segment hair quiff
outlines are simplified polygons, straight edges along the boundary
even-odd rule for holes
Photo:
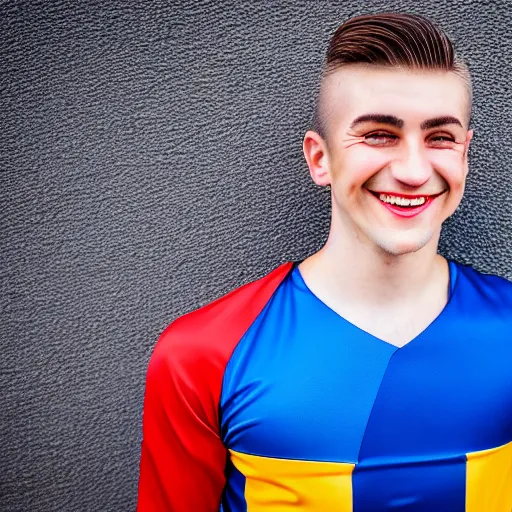
[[[471,78],[467,65],[457,58],[451,41],[443,31],[428,19],[418,15],[394,13],[382,13],[378,14],[356,16],[348,20],[337,29],[330,41],[322,73],[324,77],[347,65],[354,64],[363,64],[414,69],[449,71],[454,72],[462,78],[466,85],[469,97],[469,107],[472,99]],[[315,128],[322,134],[323,123],[318,103],[315,114]]]
[[[326,71],[344,64],[357,63],[364,63],[415,68],[453,70],[455,63],[455,54],[452,43],[442,31],[427,19],[417,15],[387,13],[379,14],[358,16],[350,19],[337,29],[330,42],[327,53],[326,66]]]

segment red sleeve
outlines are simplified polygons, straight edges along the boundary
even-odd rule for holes
[[[147,373],[143,418],[143,437],[139,479],[138,512],[218,512],[225,481],[224,472],[228,453],[220,438],[218,413],[224,369],[237,343],[268,301],[291,267],[292,263],[285,263],[263,278],[236,290],[216,301],[173,322],[162,334],[151,357]]]

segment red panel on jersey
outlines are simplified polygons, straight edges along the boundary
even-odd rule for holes
[[[206,306],[177,319],[161,334],[148,366],[143,418],[143,437],[140,468],[138,512],[166,511],[179,512],[218,512],[225,480],[224,472],[227,454],[219,435],[218,411],[223,376],[226,365],[235,347],[292,267],[292,263],[285,263],[263,278],[242,287]]]

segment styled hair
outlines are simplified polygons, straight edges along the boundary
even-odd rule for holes
[[[418,15],[391,13],[356,16],[348,20],[337,29],[330,41],[322,73],[322,78],[349,64],[364,64],[380,66],[398,67],[419,70],[437,70],[454,72],[462,78],[468,91],[470,106],[472,101],[471,78],[467,65],[456,56],[452,43],[445,33],[431,21]],[[317,100],[314,122],[314,129],[323,135],[323,123],[320,100]]]

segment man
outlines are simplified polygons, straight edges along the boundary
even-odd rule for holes
[[[330,233],[324,248],[299,264],[286,263],[265,277],[175,321],[161,336],[148,367],[138,511],[340,511],[511,512],[512,502],[512,283],[446,260],[436,253],[442,222],[456,210],[464,192],[470,140],[471,83],[467,67],[455,58],[452,45],[442,32],[425,19],[410,15],[383,14],[353,18],[336,30],[329,47],[318,100],[314,130],[306,132],[303,151],[315,184],[331,187],[332,213]]]

